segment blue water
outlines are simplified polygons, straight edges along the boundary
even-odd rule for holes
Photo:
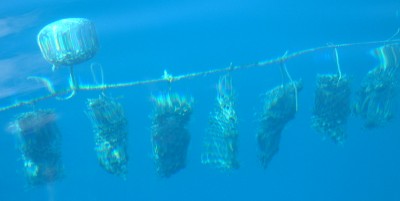
[[[348,137],[344,145],[337,145],[317,134],[310,126],[314,95],[316,73],[336,73],[336,65],[333,51],[327,50],[303,56],[287,62],[287,67],[294,79],[303,79],[304,89],[299,95],[299,109],[295,119],[288,124],[283,132],[279,151],[265,171],[258,162],[256,141],[257,115],[261,107],[261,94],[282,83],[278,65],[232,72],[233,82],[237,95],[237,111],[239,119],[239,159],[241,166],[239,170],[223,173],[200,164],[203,137],[207,126],[208,114],[213,108],[216,92],[215,87],[219,74],[179,81],[171,84],[153,84],[129,88],[106,90],[109,95],[121,98],[129,124],[129,173],[126,180],[106,173],[97,163],[94,147],[92,127],[84,112],[86,98],[98,97],[99,91],[80,92],[69,101],[46,100],[37,104],[36,108],[56,108],[62,139],[62,158],[65,168],[65,178],[52,184],[32,188],[27,185],[23,173],[21,157],[16,139],[10,132],[8,124],[16,114],[30,110],[31,106],[21,107],[0,113],[0,201],[30,200],[35,201],[48,201],[94,200],[99,201],[122,200],[292,200],[319,201],[357,200],[370,201],[382,200],[400,201],[400,128],[398,116],[384,127],[371,130],[363,128],[361,119],[350,116],[347,129]],[[385,40],[391,37],[400,26],[400,2],[396,0],[368,1],[364,0],[314,1],[276,0],[254,0],[130,1],[108,1],[104,4],[97,1],[2,1],[0,8],[0,106],[48,93],[43,87],[25,78],[30,75],[48,77],[58,90],[67,87],[67,69],[51,72],[51,65],[42,58],[36,42],[36,35],[45,25],[59,19],[70,17],[83,17],[92,20],[96,27],[101,48],[96,57],[75,67],[79,83],[93,83],[89,67],[94,62],[103,65],[106,83],[160,78],[165,70],[174,75],[236,65],[246,64],[280,56],[287,51],[292,52],[325,44]],[[188,153],[187,167],[170,178],[162,180],[156,176],[151,155],[150,131],[152,106],[150,96],[169,89],[174,91],[193,96],[195,100],[193,113],[189,126],[192,137]],[[379,63],[371,54],[374,45],[339,49],[342,71],[352,77],[353,91],[357,91],[364,75]]]

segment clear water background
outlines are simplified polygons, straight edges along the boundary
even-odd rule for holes
[[[150,129],[151,95],[168,89],[168,84],[157,84],[129,88],[109,90],[108,94],[118,97],[125,108],[129,124],[129,174],[126,181],[107,173],[98,165],[94,151],[93,133],[90,123],[84,113],[86,99],[98,96],[99,92],[80,92],[70,101],[47,100],[36,105],[40,108],[56,108],[58,116],[58,122],[63,138],[62,150],[66,176],[63,180],[43,187],[27,188],[22,169],[22,165],[15,138],[9,131],[7,124],[18,113],[29,111],[29,106],[0,113],[0,201],[30,200],[35,201],[48,200],[52,201],[91,200],[101,201],[120,200],[260,200],[353,201],[400,200],[400,135],[399,116],[383,128],[368,130],[364,129],[360,120],[352,116],[349,120],[347,141],[342,145],[336,145],[310,129],[310,118],[314,99],[315,77],[318,73],[336,73],[333,51],[323,51],[289,61],[287,65],[293,78],[304,80],[304,88],[299,97],[300,109],[295,119],[288,124],[283,133],[279,153],[275,156],[267,169],[263,170],[257,160],[257,148],[255,138],[257,123],[256,118],[261,106],[261,94],[282,82],[277,64],[268,67],[234,72],[233,83],[237,93],[237,110],[239,118],[240,143],[239,158],[242,167],[236,171],[225,173],[203,166],[200,162],[202,143],[209,113],[213,108],[216,92],[217,75],[181,81],[171,84],[172,90],[193,96],[195,100],[194,111],[189,127],[192,138],[189,149],[187,167],[169,179],[157,178],[151,156]],[[92,20],[96,26],[101,48],[97,56],[88,62],[78,65],[76,70],[81,83],[92,83],[89,66],[93,62],[103,65],[106,83],[159,78],[165,69],[174,75],[228,66],[231,62],[236,65],[250,63],[283,55],[285,51],[292,52],[329,43],[341,43],[380,40],[385,40],[395,33],[400,24],[400,2],[396,0],[383,0],[379,1],[357,0],[316,1],[310,0],[251,0],[133,1],[57,1],[43,0],[11,1],[1,0],[0,13],[0,104],[4,105],[18,100],[47,93],[43,87],[25,78],[30,75],[48,76],[59,89],[67,86],[67,72],[64,68],[52,74],[50,65],[43,60],[36,42],[36,35],[45,25],[59,19],[70,17],[84,17]],[[369,53],[376,45],[339,49],[342,71],[353,77],[353,91],[356,92],[366,72],[380,63]]]

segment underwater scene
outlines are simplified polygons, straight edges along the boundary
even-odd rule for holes
[[[266,0],[215,0],[135,1],[29,0],[3,2],[0,7],[0,201],[126,201],[130,200],[151,201],[214,201],[270,200],[279,201],[336,201],[341,200],[400,201],[400,0],[369,1],[353,0],[324,1]]]

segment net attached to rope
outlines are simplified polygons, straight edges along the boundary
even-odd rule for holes
[[[380,65],[368,72],[359,92],[358,93],[358,101],[355,105],[355,113],[362,117],[364,119],[366,128],[372,128],[382,126],[384,125],[394,118],[398,104],[398,96],[400,84],[400,44],[395,44],[393,45],[386,45],[376,49],[375,52],[380,60]]]
[[[341,143],[346,139],[345,128],[348,117],[351,111],[350,105],[351,93],[350,83],[349,78],[345,75],[341,76],[336,74],[327,74],[323,75],[317,75],[317,85],[315,93],[315,101],[313,110],[312,121],[312,127],[318,132],[333,140],[333,141],[337,143]]]
[[[165,178],[169,177],[185,167],[186,163],[187,152],[190,140],[190,134],[186,127],[187,123],[189,122],[192,111],[192,106],[193,98],[187,98],[178,94],[172,93],[168,93],[153,97],[154,109],[152,117],[151,138],[152,142],[153,154],[157,175]]]
[[[56,121],[56,115],[54,111],[45,109],[47,110],[37,110],[20,114],[16,118],[10,125],[15,132],[20,142],[19,148],[22,154],[22,158],[24,167],[24,171],[29,185],[41,185],[58,180],[63,177],[63,165],[61,159],[61,136]]]
[[[279,86],[267,92],[264,96],[264,101],[260,119],[259,120],[259,128],[257,133],[257,137],[258,145],[260,152],[259,157],[262,167],[266,168],[274,155],[278,152],[281,135],[282,131],[287,123],[294,118],[297,111],[297,92],[302,89],[302,82],[296,81]]]
[[[94,131],[95,145],[95,149],[98,161],[105,170],[110,173],[125,178],[127,173],[128,158],[128,154],[127,150],[128,146],[128,139],[127,120],[122,105],[112,98],[102,95],[96,99],[88,99],[87,104],[87,114],[91,121]]]
[[[232,86],[232,79],[228,74],[219,79],[217,87],[218,92],[216,108],[210,115],[209,120],[209,126],[204,141],[204,147],[205,149],[202,155],[202,163],[222,170],[230,170],[239,168],[239,163],[237,159],[238,145],[238,134],[237,125],[238,121],[235,109],[235,98]]]

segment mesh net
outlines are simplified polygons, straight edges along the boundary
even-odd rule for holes
[[[351,95],[350,82],[347,76],[341,76],[334,74],[336,75],[318,75],[317,80],[317,85],[315,93],[315,102],[313,110],[312,122],[312,126],[316,131],[321,133],[332,139],[334,142],[341,143],[345,140],[345,126],[347,122],[347,119],[350,113],[350,101]]]
[[[362,84],[361,89],[358,93],[358,101],[355,106],[355,113],[361,116],[365,122],[365,127],[370,128],[381,126],[385,124],[395,116],[396,109],[398,105],[397,100],[398,92],[400,84],[399,80],[400,78],[400,63],[399,59],[400,51],[400,46],[398,45],[388,45],[378,48],[375,52],[380,60],[381,65],[369,71]]]
[[[235,103],[234,98],[234,92],[232,88],[232,78],[227,74],[226,76],[221,77],[217,86],[218,92],[216,108],[210,115],[209,120],[209,126],[204,141],[204,145],[205,149],[202,155],[202,163],[223,170],[239,169],[239,163],[237,160],[238,133],[237,126],[237,116],[234,107]]]
[[[92,123],[95,136],[95,149],[99,163],[109,173],[120,176],[125,177],[127,173],[128,156],[127,149],[128,138],[127,123],[122,105],[111,98],[102,95],[96,99],[89,99],[87,103],[88,108],[87,113]]]
[[[20,142],[19,148],[22,154],[22,158],[24,165],[24,171],[29,185],[40,185],[55,181],[61,178],[63,174],[63,169],[61,159],[61,152],[60,148],[61,144],[61,138],[58,127],[56,123],[56,113],[52,110],[35,110],[35,111],[23,113],[17,116],[15,121],[11,125],[19,138]]]
[[[277,87],[267,92],[264,99],[264,104],[259,122],[259,127],[257,135],[257,139],[260,152],[259,158],[262,166],[266,168],[272,158],[277,152],[279,149],[279,144],[281,136],[281,133],[285,126],[287,122],[293,119],[296,113],[297,107],[297,93],[302,87],[302,82],[294,82],[283,85]]]
[[[186,163],[187,151],[190,140],[190,135],[186,127],[192,112],[192,104],[193,100],[184,97],[177,94],[172,94],[168,93],[166,94],[153,97],[154,105],[154,109],[152,117],[151,140],[152,138],[153,155],[157,174],[161,177],[169,177],[185,167]]]

